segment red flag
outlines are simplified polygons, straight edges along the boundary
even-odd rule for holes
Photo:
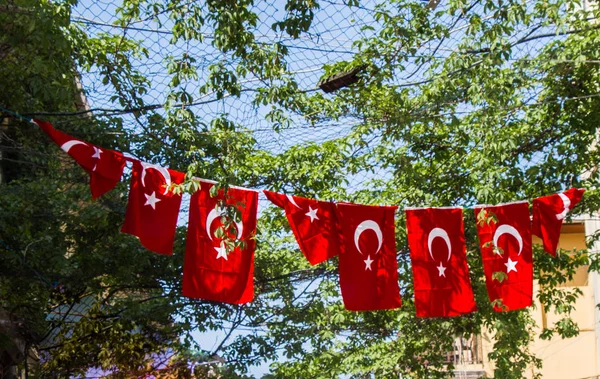
[[[533,202],[533,234],[542,239],[545,251],[556,257],[556,253],[563,221],[569,211],[582,199],[585,189],[572,188],[562,193],[536,198]]]
[[[268,199],[279,207],[284,209],[291,228],[303,254],[312,265],[318,264],[334,256],[338,255],[339,251],[339,234],[335,212],[335,204],[330,202],[326,202],[267,191],[263,191]]]
[[[121,231],[138,237],[142,245],[153,252],[165,255],[172,255],[172,251],[181,201],[181,195],[173,193],[169,188],[171,184],[181,184],[186,176],[180,172],[143,162],[134,161],[128,203],[123,226]]]
[[[398,282],[398,266],[396,257],[395,238],[394,213],[397,207],[385,207],[347,204],[337,204],[337,216],[340,223],[342,251],[339,260],[339,271],[341,291],[346,310],[361,311],[391,309],[401,307],[401,301]]]
[[[531,239],[531,224],[529,216],[528,202],[518,202],[509,204],[493,206],[479,206],[475,208],[475,213],[488,294],[490,299],[494,304],[494,310],[498,312],[508,310],[514,310],[524,308],[532,304],[533,278],[533,269]],[[500,307],[495,302],[500,299],[504,307]]]
[[[202,182],[199,190],[192,195],[191,199],[186,251],[183,274],[183,292],[184,296],[234,304],[240,304],[250,302],[254,297],[253,282],[255,240],[258,200],[257,192],[230,187],[225,195],[222,189],[214,199],[209,193],[212,184]],[[241,219],[235,223],[236,234],[229,236],[238,240],[245,241],[246,245],[244,249],[236,248],[232,251],[227,251],[226,244],[214,234],[224,219],[225,210],[217,207],[219,200],[225,200],[227,204],[237,207],[241,212]]]
[[[85,170],[90,174],[90,187],[93,199],[100,197],[105,193],[113,189],[121,179],[126,161],[125,157],[119,152],[101,148],[70,136],[53,128],[50,123],[38,120],[33,120],[49,137],[67,153]]]
[[[418,317],[449,317],[461,315],[476,311],[476,306],[470,280],[466,256],[466,247],[465,243],[462,208],[421,208],[405,210],[409,246],[414,278],[415,303]]]

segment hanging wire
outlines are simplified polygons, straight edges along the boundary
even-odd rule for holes
[[[8,246],[4,241],[0,240],[0,244],[3,248],[6,252],[7,251],[17,257],[22,264],[29,269],[43,282],[49,286],[53,288],[57,286],[53,284],[38,271],[30,265],[22,254],[19,254]]]
[[[23,116],[16,112],[0,107],[0,112],[3,112],[17,118],[27,122],[33,123],[33,119]]]

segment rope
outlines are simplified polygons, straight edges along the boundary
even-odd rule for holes
[[[13,111],[0,107],[0,111],[11,115],[24,121],[28,122],[33,123],[33,119],[23,116]]]
[[[472,210],[476,208],[491,206],[495,206],[515,203],[516,202],[529,202],[526,200],[517,201],[492,205],[486,204],[482,204],[466,207],[458,207],[454,206],[448,207],[441,207],[444,208],[462,208],[466,210]],[[30,122],[36,125],[38,124],[34,120],[21,115],[16,112],[0,107],[0,111],[4,112],[25,121]],[[595,94],[572,98],[563,99],[563,101],[570,100],[582,99],[586,99],[591,97],[600,96],[600,92]],[[191,179],[201,182],[216,184],[219,182],[213,180],[195,177]],[[127,161],[132,162],[142,162],[141,160],[129,154],[123,156]],[[232,188],[240,189],[249,191],[258,192],[260,193],[262,191],[256,189],[238,186],[229,186]],[[396,212],[400,213],[404,210],[408,209],[429,208],[429,206],[417,207],[412,207],[411,206],[402,208],[398,207]]]

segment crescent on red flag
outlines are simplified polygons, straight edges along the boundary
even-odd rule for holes
[[[464,234],[463,211],[461,207],[446,207],[442,208],[409,208],[405,210],[408,243],[410,251],[414,284],[415,304],[417,312],[417,317],[454,317],[475,311],[476,307],[472,290],[466,256],[466,247]],[[439,238],[444,242],[445,246],[439,241],[435,241]]]
[[[150,168],[157,170],[164,178],[165,182],[165,189],[163,195],[165,195],[168,193],[171,182],[171,176],[168,169],[160,166],[140,161],[142,166],[141,181],[143,187],[146,187],[145,182],[146,170]]]
[[[581,188],[570,188],[564,192],[536,198],[533,202],[533,220],[532,225],[533,234],[541,238],[545,251],[554,256],[556,256],[563,222],[569,212],[581,201],[586,189]]]
[[[478,222],[477,227],[488,296],[496,312],[502,312],[525,308],[532,304],[533,294],[533,258],[532,253],[531,220],[529,214],[529,205],[525,200],[509,204],[476,206],[473,213],[476,217],[483,211],[494,216],[494,222]],[[509,235],[513,238],[500,238],[504,235]],[[500,255],[498,249],[503,249]],[[497,273],[505,274],[499,277]],[[552,212],[553,219],[556,212]]]
[[[185,256],[183,271],[183,281],[182,288],[184,296],[232,304],[239,304],[246,303],[252,300],[254,293],[254,252],[256,244],[253,236],[256,230],[258,199],[258,192],[230,187],[227,191],[220,189],[215,197],[210,194],[213,184],[203,182],[200,188],[191,196]],[[226,212],[223,202],[229,207],[237,207],[240,212],[240,220],[237,224],[237,238],[246,243],[232,248],[231,255],[225,241],[214,238],[210,232],[212,223]]]
[[[316,265],[330,258],[339,254],[339,240],[338,223],[335,211],[335,203],[321,201],[267,191],[264,192],[267,198],[274,204],[279,207],[284,209],[288,222],[300,249],[311,265]]]
[[[82,145],[89,146],[88,144],[82,141],[78,140],[71,140],[64,143],[60,146],[61,149],[67,153],[69,153],[69,150],[74,146],[78,145]]]
[[[177,222],[182,196],[172,192],[161,196],[163,182],[160,170],[150,171],[143,182],[143,176],[146,172],[143,162],[133,161],[131,182],[127,208],[125,216],[125,221],[121,230],[125,233],[131,234],[139,238],[142,245],[150,250],[163,255],[172,255],[172,251],[177,227]],[[175,184],[181,184],[185,178],[185,174],[174,170],[168,170],[168,176]]]
[[[510,225],[505,224],[498,226],[494,234],[493,239],[494,246],[498,246],[498,241],[501,235],[505,234],[509,234],[513,236],[517,240],[519,244],[519,250],[518,255],[521,255],[523,248],[523,240],[520,234],[517,229]]]
[[[300,208],[300,207],[296,202],[292,196],[288,194],[289,195],[286,195],[287,198],[290,203],[293,204],[296,208]]]
[[[382,232],[380,227],[377,223],[372,220],[365,220],[358,225],[355,230],[354,237],[354,241],[357,251],[362,255],[363,253],[359,245],[359,239],[362,233],[367,230],[373,230],[377,236],[378,242],[378,247],[375,253],[376,255],[380,250],[383,243],[383,239]]]
[[[337,218],[339,222],[339,231],[342,244],[339,256],[339,275],[342,297],[346,309],[354,311],[367,311],[397,308],[401,306],[400,292],[398,281],[398,265],[396,256],[394,215],[397,207],[376,206],[341,203],[336,206]],[[369,230],[373,232],[364,233]]]
[[[557,220],[562,220],[565,218],[569,211],[571,206],[571,201],[564,193],[560,193],[559,195],[558,193],[559,198],[562,200],[563,204],[563,208],[564,208],[562,212],[556,215]]]
[[[206,223],[206,231],[209,238],[213,241],[213,236],[210,230],[213,222],[216,218],[223,216],[227,211],[223,208],[216,208],[211,210],[207,216]],[[243,222],[239,221],[235,221],[236,226],[237,230],[237,239],[240,240],[243,233]]]
[[[432,244],[435,238],[442,238],[445,242],[448,248],[448,254],[447,261],[449,261],[451,257],[452,253],[452,248],[451,244],[450,239],[447,232],[443,228],[436,227],[431,230],[428,236],[428,246],[429,254],[433,260],[435,260],[433,256],[432,249]]]
[[[435,261],[432,250],[432,244],[435,238],[442,238],[445,242],[448,248],[448,252],[447,263],[450,259],[452,254],[452,246],[447,232],[442,228],[436,227],[431,230],[428,236],[428,248],[429,254],[432,260]],[[439,265],[436,267],[438,271],[438,276],[446,278],[445,274],[446,268],[440,260]]]
[[[107,149],[102,149],[92,144],[80,140],[60,131],[55,129],[50,123],[39,120],[33,120],[61,149],[72,157],[90,176],[90,187],[93,200],[114,188],[121,178],[126,161],[122,153]],[[78,148],[73,150],[73,146],[85,145],[85,149]]]

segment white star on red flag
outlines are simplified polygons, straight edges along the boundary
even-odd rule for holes
[[[517,261],[512,261],[509,256],[507,263],[506,261],[505,265],[507,268],[507,274],[513,271],[517,272],[516,265],[519,262]]]
[[[310,217],[311,224],[316,218],[317,220],[319,219],[317,215],[318,209],[319,208],[311,209],[313,208],[309,206],[309,212],[306,213],[306,216]]]
[[[375,261],[370,259],[370,254],[367,259],[368,260],[364,260],[365,264],[365,271],[367,270],[371,270],[372,272],[371,264]]]
[[[441,260],[439,266],[435,267],[438,269],[438,274],[440,277],[443,276],[445,277],[445,271],[447,268],[443,266]]]
[[[100,149],[95,146],[93,146],[94,151],[94,155],[93,153],[92,158],[101,159],[100,153],[101,154],[103,153],[101,149]]]
[[[228,260],[227,254],[227,250],[223,242],[221,242],[220,247],[215,247],[213,248],[217,251],[217,255],[216,259],[223,258],[226,260]]]
[[[156,203],[161,201],[160,199],[156,198],[155,191],[153,191],[151,195],[144,194],[147,200],[145,204],[143,205],[149,205],[154,209],[156,209],[155,204],[156,206]]]

